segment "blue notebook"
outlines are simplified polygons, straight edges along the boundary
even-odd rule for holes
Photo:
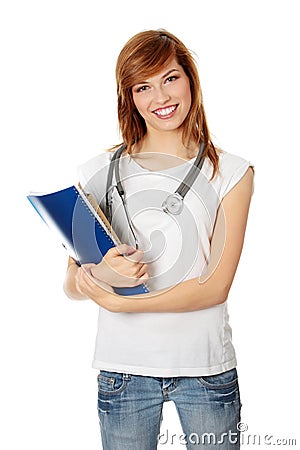
[[[45,223],[52,229],[56,229],[60,236],[63,244],[69,252],[71,256],[80,264],[91,263],[99,263],[110,248],[120,243],[117,237],[111,228],[109,223],[100,208],[93,203],[93,199],[85,194],[79,187],[72,186],[65,189],[55,192],[47,194],[33,194],[26,196]],[[113,288],[116,293],[120,295],[132,295],[150,292],[144,283],[135,287]]]

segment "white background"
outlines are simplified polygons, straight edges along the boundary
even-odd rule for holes
[[[67,255],[33,211],[26,198],[28,191],[43,191],[67,186],[76,180],[76,166],[118,141],[114,71],[116,58],[123,45],[135,33],[148,28],[165,28],[177,35],[197,56],[208,121],[215,142],[225,150],[253,161],[256,169],[255,188],[243,254],[230,295],[229,308],[237,357],[243,408],[243,422],[248,423],[248,434],[272,435],[276,438],[297,438],[296,418],[298,397],[299,287],[298,279],[299,221],[296,216],[299,203],[299,43],[299,25],[296,1],[155,1],[102,2],[98,0],[11,0],[2,3],[0,14],[1,68],[1,175],[2,195],[1,248],[2,282],[0,323],[1,361],[0,405],[1,409],[1,448],[6,450],[26,448],[33,450],[64,449],[100,449],[96,402],[96,371],[91,368],[97,319],[97,306],[91,302],[72,302],[65,297],[62,290]],[[172,433],[180,433],[172,404],[166,404],[164,425]],[[160,448],[180,449],[184,446],[178,443]]]

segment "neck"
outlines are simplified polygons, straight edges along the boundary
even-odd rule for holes
[[[156,133],[154,132],[150,133],[148,132],[140,142],[136,145],[134,153],[162,153],[178,157],[185,159],[189,159],[195,155],[198,148],[197,146],[192,146],[191,148],[187,148],[183,145],[182,140],[182,132],[172,132]]]

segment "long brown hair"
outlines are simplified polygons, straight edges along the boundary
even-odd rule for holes
[[[132,153],[133,145],[139,142],[146,133],[146,123],[137,110],[133,101],[132,88],[136,82],[144,77],[150,77],[159,71],[170,59],[175,57],[178,63],[184,70],[190,81],[190,85],[192,101],[190,110],[182,126],[182,137],[183,143],[187,148],[190,143],[199,144],[201,140],[205,145],[204,155],[208,156],[213,166],[212,179],[218,168],[218,155],[211,139],[202,100],[202,95],[199,77],[195,62],[191,53],[179,39],[165,30],[150,30],[141,32],[132,37],[125,45],[121,51],[117,60],[116,69],[117,92],[118,98],[118,118],[121,135],[128,154]]]

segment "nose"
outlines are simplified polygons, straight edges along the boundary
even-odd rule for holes
[[[159,87],[155,90],[155,94],[154,99],[159,105],[162,105],[169,101],[171,97],[170,96],[170,95],[164,87]]]

